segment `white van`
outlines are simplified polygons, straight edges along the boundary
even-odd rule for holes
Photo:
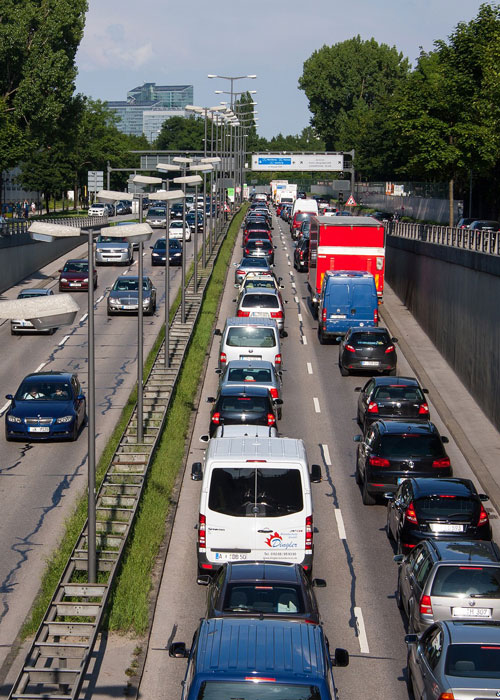
[[[313,557],[313,512],[310,482],[321,482],[321,467],[313,464],[310,475],[304,443],[299,439],[268,437],[241,437],[237,438],[211,438],[203,460],[192,465],[191,478],[197,481],[202,480],[198,526],[197,558],[199,575],[214,572],[223,563],[229,561],[277,561],[301,564],[309,573],[312,569]]]
[[[296,212],[310,212],[318,216],[318,205],[315,199],[305,199],[299,198],[295,200],[292,211],[292,220]]]
[[[219,358],[219,368],[224,369],[229,361],[236,360],[266,360],[271,362],[277,370],[281,370],[282,361],[279,330],[275,320],[257,316],[255,317],[231,317],[226,320],[223,332],[216,328],[215,335],[222,335],[221,340]]]

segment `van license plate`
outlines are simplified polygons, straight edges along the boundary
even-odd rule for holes
[[[346,317],[346,315],[342,315],[336,314],[338,315],[330,315],[330,319],[345,319]]]
[[[248,556],[247,554],[234,553],[228,552],[224,552],[220,553],[215,551],[214,556],[217,561],[236,561],[247,560]]]
[[[470,607],[472,608],[460,607],[452,607],[452,617],[470,617],[487,618],[491,618],[492,614],[492,610],[488,608],[478,608]]]

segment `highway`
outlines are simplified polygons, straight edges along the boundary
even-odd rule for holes
[[[382,697],[396,700],[407,696],[405,671],[406,664],[405,627],[394,598],[397,568],[393,560],[394,551],[385,533],[386,506],[363,507],[359,489],[354,481],[355,449],[354,436],[360,432],[355,419],[358,394],[353,390],[366,382],[365,376],[341,377],[337,364],[338,350],[336,345],[321,346],[316,338],[317,324],[309,310],[305,275],[293,270],[293,245],[286,224],[274,218],[274,242],[276,246],[276,274],[283,277],[287,335],[282,348],[284,362],[283,415],[279,428],[281,435],[301,438],[305,441],[310,463],[322,464],[323,482],[313,485],[315,540],[314,576],[325,578],[328,586],[316,592],[330,646],[347,648],[351,656],[350,666],[335,670],[335,680],[341,697]],[[215,337],[213,344],[188,458],[176,517],[160,588],[140,689],[141,696],[153,700],[168,697],[179,697],[187,662],[169,658],[167,649],[171,640],[184,641],[189,645],[204,610],[206,588],[196,585],[196,528],[201,483],[190,480],[190,464],[200,460],[205,447],[198,437],[208,432],[209,406],[204,400],[217,391],[217,376],[214,371],[217,364],[219,338]],[[222,329],[225,318],[235,314],[233,278],[234,268],[230,268],[217,326]],[[447,449],[456,475],[476,479],[451,438]],[[413,372],[400,349],[398,355],[398,374],[413,376]],[[498,514],[487,504],[492,521],[494,539],[500,541]],[[449,435],[430,400],[431,417],[443,435]],[[241,249],[237,242],[233,260],[239,260]],[[100,694],[98,681],[96,695],[109,698],[105,688]]]
[[[72,513],[77,497],[85,491],[87,480],[87,429],[83,428],[77,442],[39,443],[5,442],[3,425],[0,440],[0,518],[2,537],[2,556],[0,560],[0,668],[37,594],[46,561],[59,542],[65,519]],[[120,274],[137,274],[137,250],[131,267],[98,266],[98,286],[95,292],[96,392],[96,455],[98,459],[136,382],[137,336],[137,315],[107,317],[106,308],[107,290]],[[11,337],[9,321],[0,324],[0,346],[2,350],[0,369],[1,396],[14,392],[25,375],[41,369],[75,371],[87,392],[87,292],[73,294],[80,308],[75,325],[58,329],[54,335],[29,334]],[[150,243],[144,243],[144,274],[150,276],[157,289],[157,310],[153,317],[144,316],[144,358],[153,345],[164,319],[164,267],[151,267],[150,245],[165,232],[156,228]],[[57,290],[58,271],[67,258],[88,256],[86,244],[44,268],[14,289],[6,291],[5,297],[14,298],[20,288],[45,286]],[[181,267],[171,267],[170,286],[172,300],[180,285]],[[193,257],[193,242],[187,244],[187,268]],[[2,416],[9,402],[4,399],[0,403]]]

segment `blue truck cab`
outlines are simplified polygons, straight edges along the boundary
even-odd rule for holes
[[[372,274],[358,271],[327,271],[324,275],[321,288],[318,310],[318,337],[321,344],[331,338],[344,335],[350,327],[376,327],[378,323],[378,300],[375,280]]]
[[[169,656],[179,658],[188,657],[188,663],[181,696],[182,700],[219,700],[223,698],[237,698],[241,700],[278,700],[292,698],[303,700],[337,700],[332,671],[332,666],[348,666],[349,654],[345,649],[336,649],[334,658],[330,657],[328,643],[321,626],[297,620],[289,621],[261,618],[251,620],[238,618],[203,619],[193,639],[191,650],[182,642],[173,642],[169,648]]]

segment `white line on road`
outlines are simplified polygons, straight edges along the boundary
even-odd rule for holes
[[[96,301],[95,303],[97,304],[101,302],[105,297],[105,295],[101,295]]]
[[[291,282],[292,289],[293,288],[297,289],[296,288],[296,284],[293,282]]]
[[[307,337],[304,335],[302,335],[302,341],[303,345],[307,345]]]
[[[330,457],[329,449],[327,444],[322,444],[321,447],[323,451],[325,463],[328,467],[332,465]]]
[[[298,318],[299,322],[302,322],[303,321],[302,314],[300,313],[298,313]]]
[[[65,335],[62,340],[58,343],[59,346],[63,346],[67,341],[70,337],[69,335]]]
[[[340,540],[341,539],[346,540],[346,534],[343,520],[341,512],[341,510],[337,508],[334,509]]]
[[[307,366],[308,374],[312,375],[313,373],[312,364],[309,362],[307,362]]]
[[[88,313],[86,313],[79,319],[79,323],[80,323],[84,322],[87,318],[88,317]]]
[[[35,373],[37,373],[46,366],[47,362],[43,362],[35,369]]]
[[[318,398],[314,397],[313,400],[315,411],[316,413],[320,413],[321,412]]]
[[[360,648],[361,653],[369,654],[369,647],[365,627],[362,612],[360,607],[355,607],[354,612],[356,620],[358,637]]]
[[[0,416],[2,416],[8,408],[11,403],[9,399],[0,410]]]
[[[289,259],[287,263],[289,267],[290,265],[291,267],[291,263]]]
[[[299,303],[299,299],[296,295],[294,298],[295,303],[299,304],[300,302]]]
[[[289,271],[289,273],[292,278],[294,277],[294,273],[293,271]]]

